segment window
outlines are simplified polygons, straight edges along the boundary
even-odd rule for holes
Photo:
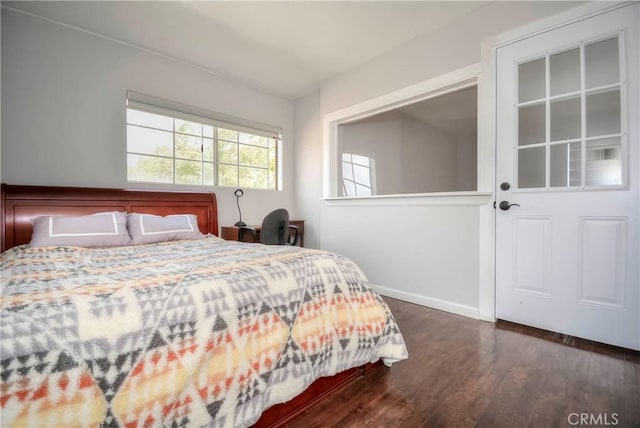
[[[426,94],[419,100],[378,113],[338,123],[336,129],[336,148],[340,167],[336,171],[336,196],[347,197],[362,197],[419,193],[471,191],[477,191],[477,82],[473,79]]]
[[[374,159],[368,157],[347,153],[342,153],[342,169],[343,191],[343,196],[370,196],[375,194],[375,180]]]
[[[168,184],[237,187],[278,190],[278,153],[281,142],[280,133],[217,120],[190,113],[129,100],[127,110],[127,178],[129,182],[163,183]]]

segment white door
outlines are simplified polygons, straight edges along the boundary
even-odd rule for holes
[[[639,234],[639,86],[638,28],[640,4],[632,5],[527,38],[499,49],[497,55],[497,141],[496,200],[503,206],[496,209],[496,318],[633,349],[640,349]]]

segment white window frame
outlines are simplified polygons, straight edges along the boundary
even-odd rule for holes
[[[341,175],[339,171],[342,162],[338,157],[338,126],[421,101],[473,86],[477,86],[480,92],[479,77],[482,71],[479,63],[461,69],[408,87],[332,113],[326,114],[323,121],[324,173],[323,200],[349,198],[339,196],[339,186],[341,186]],[[390,198],[408,196],[428,196],[432,193],[415,193],[406,195],[375,195],[366,198]],[[468,192],[450,192],[459,195],[478,195],[478,190]],[[432,195],[441,195],[441,191]],[[477,172],[480,174],[480,167]],[[480,183],[480,176],[477,181]]]
[[[238,145],[238,154],[236,162],[232,164],[220,162],[218,158],[218,129],[221,128],[242,133],[264,137],[275,140],[275,174],[272,180],[268,179],[267,187],[255,187],[253,189],[282,191],[282,175],[281,171],[282,159],[282,128],[209,111],[191,106],[142,94],[132,91],[127,91],[126,112],[130,109],[160,115],[213,127],[213,137],[201,136],[202,140],[208,138],[213,140],[214,152],[213,161],[205,161],[204,156],[200,158],[201,165],[208,163],[213,163],[213,185],[208,183],[190,184],[176,183],[175,165],[177,158],[175,152],[175,136],[182,133],[176,131],[174,126],[173,131],[161,130],[167,132],[172,132],[173,138],[173,152],[171,156],[166,156],[130,151],[127,138],[125,150],[127,161],[129,154],[172,159],[174,171],[171,184],[167,182],[130,180],[127,172],[126,183],[138,183],[174,187],[194,186],[199,187],[235,187],[252,188],[240,182],[240,168],[265,169],[261,167],[241,164],[239,154],[240,146],[252,146],[248,143],[230,142]],[[238,168],[238,173],[235,184],[222,185],[218,183],[218,165],[232,165]],[[139,126],[134,124],[130,124],[125,117],[125,127],[130,125]]]

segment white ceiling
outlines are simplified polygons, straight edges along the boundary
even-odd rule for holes
[[[157,2],[81,1],[3,2],[4,6],[85,30],[162,54],[284,97],[295,98],[317,89],[322,81],[344,72],[418,36],[432,32],[489,3],[485,1],[404,1],[314,2],[292,1],[287,2],[197,1]]]

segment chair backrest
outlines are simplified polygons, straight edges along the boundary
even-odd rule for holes
[[[285,209],[277,209],[267,214],[262,223],[260,235],[260,241],[262,244],[273,245],[285,245],[289,238],[289,212]]]

